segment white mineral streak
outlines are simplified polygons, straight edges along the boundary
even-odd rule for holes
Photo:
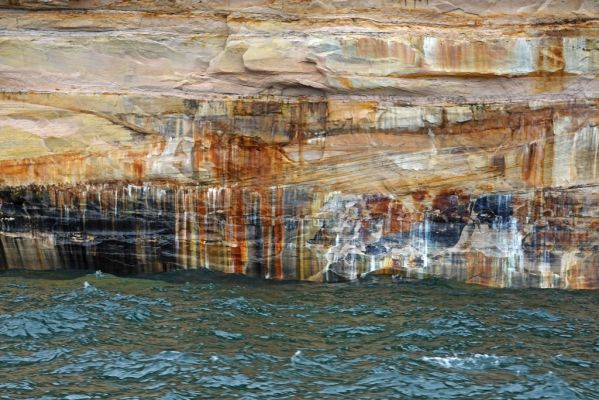
[[[472,1],[466,0],[349,0],[329,2],[306,0],[180,1],[175,2],[96,0],[81,2],[0,1],[0,268],[60,269],[73,260],[85,260],[86,268],[105,269],[106,258],[120,267],[146,272],[198,267],[275,279],[348,280],[385,273],[403,279],[439,276],[487,286],[599,288],[598,221],[599,83],[598,3],[593,0]],[[60,234],[47,227],[55,223],[69,225]]]

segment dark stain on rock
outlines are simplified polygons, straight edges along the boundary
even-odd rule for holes
[[[494,223],[501,227],[505,227],[510,222],[510,218],[513,214],[512,201],[512,194],[494,194],[481,197],[476,200],[474,204],[473,211],[477,213],[476,217],[479,223],[485,223],[492,227]]]

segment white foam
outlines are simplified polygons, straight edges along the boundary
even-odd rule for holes
[[[457,356],[437,357],[422,357],[423,361],[448,369],[454,369],[477,370],[497,367],[509,360],[509,357],[505,357],[485,354],[475,354],[471,356],[461,357]]]

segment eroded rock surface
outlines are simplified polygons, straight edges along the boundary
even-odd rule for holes
[[[91,0],[79,2],[0,1],[0,254],[0,268],[88,268],[120,273],[155,272],[181,268],[205,268],[266,278],[324,281],[352,280],[370,274],[391,274],[401,278],[442,277],[495,287],[599,288],[599,146],[599,5],[593,1],[518,1],[400,0],[319,2],[286,0],[132,2]]]

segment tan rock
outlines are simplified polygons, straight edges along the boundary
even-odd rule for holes
[[[0,174],[0,221],[8,211],[18,227],[0,226],[0,268],[63,268],[82,256],[77,249],[85,248],[86,266],[104,270],[105,243],[126,244],[127,254],[109,254],[115,265],[128,265],[145,272],[198,267],[271,279],[349,280],[370,274],[390,274],[408,278],[435,276],[494,287],[598,288],[599,155],[598,4],[592,0],[475,1],[318,0],[160,1],[91,0],[83,2],[0,1]],[[49,227],[67,214],[73,223],[59,236]],[[94,226],[94,237],[87,235],[86,225]]]

